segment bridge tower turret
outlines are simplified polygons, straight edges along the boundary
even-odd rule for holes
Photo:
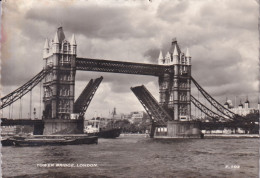
[[[173,56],[173,64],[179,64],[179,56],[177,48],[177,46],[176,44],[174,49]]]
[[[189,50],[189,48],[187,48],[185,56],[186,60],[186,64],[189,65],[191,65],[191,58]]]
[[[71,53],[72,55],[76,55],[77,47],[75,36],[73,33],[70,43],[71,47]]]
[[[48,56],[49,50],[49,43],[48,39],[46,39],[43,50],[43,58],[46,58]]]
[[[168,65],[171,63],[171,54],[168,52],[170,51],[168,51],[165,56],[165,64]]]
[[[44,102],[43,118],[44,120],[53,119],[59,119],[63,120],[68,119],[69,121],[71,115],[73,111],[74,99],[75,75],[76,71],[75,65],[76,55],[76,51],[77,47],[75,37],[73,33],[70,43],[65,39],[65,35],[63,31],[62,27],[59,27],[56,33],[54,38],[51,42],[51,45],[48,49],[46,44],[44,47],[44,54],[43,59],[45,62],[45,68],[52,67],[52,72],[46,76],[43,86],[44,87],[44,91],[43,104]]]
[[[158,59],[158,64],[160,65],[164,64],[164,60],[161,49],[160,52]]]

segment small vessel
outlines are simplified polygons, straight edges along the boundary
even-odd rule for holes
[[[4,146],[13,146],[13,143],[14,139],[10,137],[11,138],[2,138],[1,141],[1,145]]]
[[[90,144],[97,144],[98,142],[98,137],[96,136],[77,135],[36,135],[38,136],[24,137],[14,137],[13,140],[13,145],[16,146],[36,146],[55,145],[71,145]]]
[[[84,133],[85,133],[90,136],[98,136],[100,138],[114,138],[119,137],[121,133],[121,129],[120,128],[116,128],[111,125],[107,124],[104,124],[100,117],[98,117],[88,121],[88,125],[84,128]]]
[[[109,129],[104,129],[99,131],[98,133],[98,137],[103,138],[114,138],[119,137],[121,133],[121,129],[119,128],[111,128]]]

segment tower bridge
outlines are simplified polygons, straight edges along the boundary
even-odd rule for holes
[[[132,87],[131,89],[143,106],[150,117],[151,125],[151,131],[150,136],[153,137],[157,127],[167,127],[166,135],[170,137],[199,137],[199,125],[191,119],[191,103],[207,116],[219,121],[233,121],[236,115],[228,109],[224,107],[206,92],[191,76],[191,56],[188,49],[185,54],[181,50],[175,38],[172,42],[168,53],[163,57],[162,52],[159,53],[158,64],[149,64],[106,60],[77,57],[77,45],[74,33],[69,41],[66,40],[62,27],[59,27],[55,34],[54,39],[50,41],[46,39],[43,51],[44,69],[29,81],[19,88],[1,99],[1,109],[11,105],[30,91],[40,82],[43,81],[43,88],[44,94],[42,99],[43,103],[42,127],[37,127],[38,130],[43,129],[36,134],[78,133],[82,133],[83,129],[84,115],[99,85],[102,81],[103,77],[98,78],[89,82],[77,100],[75,102],[75,76],[77,70],[85,71],[102,72],[122,73],[126,74],[147,75],[158,77],[159,89],[159,101],[156,100],[147,89],[143,86]],[[198,89],[207,100],[217,111],[213,111],[204,105],[191,95],[191,87],[192,81]]]

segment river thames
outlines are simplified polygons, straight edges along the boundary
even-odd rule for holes
[[[237,178],[242,177],[258,177],[259,155],[259,139],[200,139],[154,140],[140,136],[121,136],[116,139],[99,139],[99,144],[87,145],[51,146],[35,147],[2,147],[2,173],[3,177],[80,177],[125,177],[129,178],[142,177],[231,177]]]

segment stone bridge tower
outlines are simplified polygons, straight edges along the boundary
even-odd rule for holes
[[[76,70],[75,66],[76,54],[76,49],[77,47],[74,34],[73,34],[70,43],[66,39],[62,27],[59,27],[55,35],[54,39],[49,42],[46,38],[46,41],[44,47],[43,57],[45,68],[49,67],[53,67],[52,72],[47,75],[43,84],[44,90],[44,96],[43,100],[44,104],[44,112],[43,117],[47,119],[70,119],[70,115],[73,111],[74,97],[75,75]]]
[[[43,51],[43,55],[44,65],[45,68],[52,67],[52,71],[46,76],[43,85],[44,92],[43,101],[44,105],[43,116],[43,120],[53,120],[52,127],[45,123],[45,130],[49,130],[46,134],[54,133],[56,131],[60,131],[61,129],[66,127],[66,124],[59,124],[58,120],[62,121],[71,119],[71,114],[73,113],[75,80],[76,69],[75,64],[77,50],[77,46],[74,34],[72,36],[70,41],[66,40],[62,27],[58,27],[57,31],[54,38],[50,41],[46,40]]]
[[[188,48],[186,54],[182,53],[176,39],[174,38],[171,44],[170,50],[166,54],[164,58],[161,50],[158,60],[158,64],[163,65],[168,65],[172,67],[174,73],[165,74],[159,77],[160,103],[168,112],[173,118],[174,120],[179,121],[189,121],[191,116],[191,105],[190,101],[191,83],[190,77],[191,75],[191,58]]]

